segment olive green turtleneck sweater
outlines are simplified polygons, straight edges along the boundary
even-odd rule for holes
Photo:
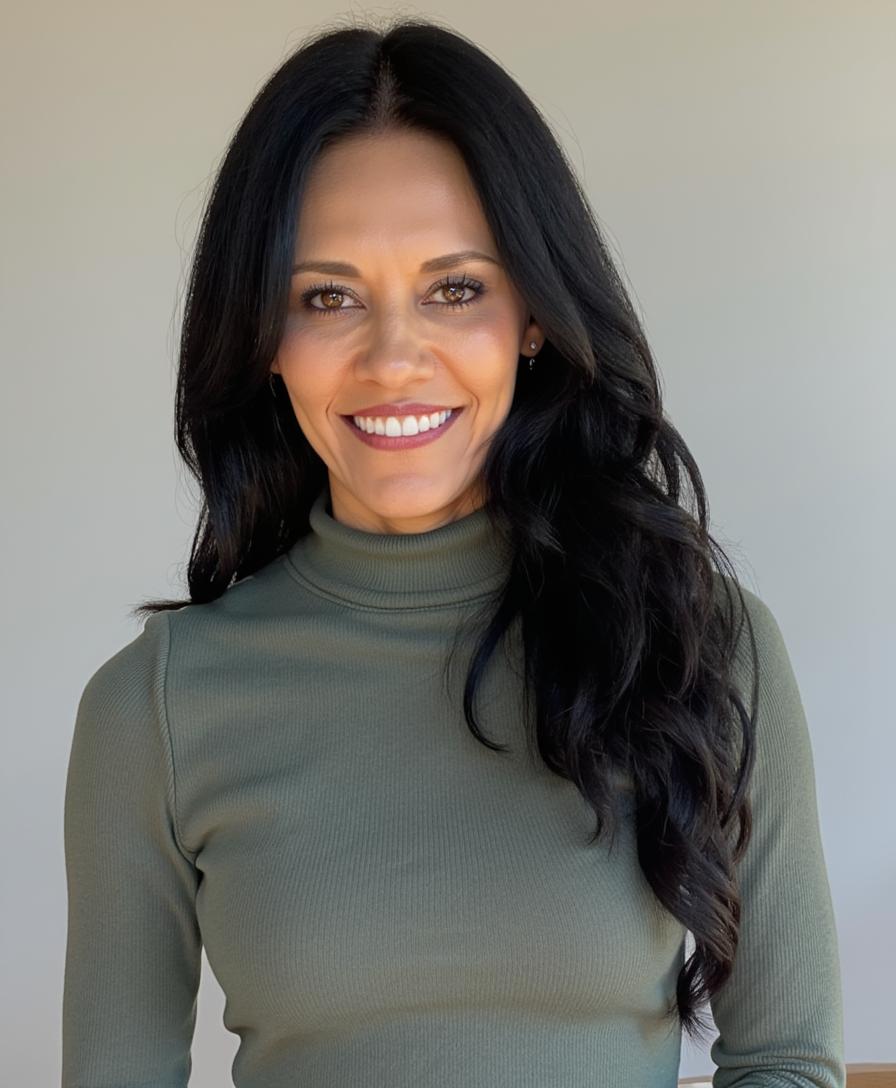
[[[211,603],[152,615],[136,638],[101,665],[89,680],[78,704],[65,796],[65,845],[69,908],[63,1016],[63,1088],[184,1088],[188,1081],[202,946],[226,997],[224,1024],[242,1040],[232,1068],[236,1088],[672,1088],[678,1077],[681,1035],[661,1019],[685,955],[685,928],[659,904],[638,866],[630,802],[613,846],[587,843],[595,817],[578,791],[531,756],[525,739],[521,663],[499,649],[486,674],[477,707],[488,736],[511,747],[507,755],[490,751],[470,734],[459,705],[467,657],[459,652],[447,692],[441,670],[457,622],[499,585],[508,561],[482,510],[425,534],[385,535],[353,529],[332,519],[326,487],[312,508],[311,532],[282,556]],[[803,707],[779,627],[765,603],[744,589],[756,630],[763,673],[753,796],[755,831],[741,870],[744,915],[735,973],[714,1004],[716,1088],[843,1087],[842,1007],[835,923],[819,831],[812,753]]]

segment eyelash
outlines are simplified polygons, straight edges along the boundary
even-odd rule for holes
[[[351,297],[350,292],[340,285],[331,282],[324,284],[317,284],[313,285],[300,294],[300,300],[304,309],[311,311],[317,315],[328,316],[357,308],[355,307],[342,307],[332,308],[311,306],[310,301],[316,294],[331,292]],[[448,276],[433,286],[431,294],[443,287],[468,287],[476,291],[476,295],[470,299],[452,302],[440,302],[435,305],[457,310],[477,302],[486,290],[482,283],[464,275],[458,278]]]

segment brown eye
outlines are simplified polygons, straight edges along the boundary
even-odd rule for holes
[[[329,291],[320,293],[324,301],[324,308],[340,308],[342,298],[344,297],[341,292],[335,291]]]
[[[475,303],[486,292],[483,284],[463,274],[458,280],[448,276],[434,288],[434,293],[442,293],[449,301],[436,303],[438,305],[444,306],[450,310],[457,310]],[[473,292],[472,297],[463,298],[464,291],[468,289]]]
[[[300,301],[305,308],[323,316],[349,309],[358,308],[342,304],[349,293],[332,282],[325,284],[316,284],[309,288],[301,294]],[[312,304],[311,300],[319,295],[323,301],[323,305]]]
[[[450,304],[456,304],[470,300],[463,299],[463,295],[466,290],[474,290],[470,285],[462,284],[448,284],[440,287],[438,290],[444,293]]]

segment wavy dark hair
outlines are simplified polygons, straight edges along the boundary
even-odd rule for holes
[[[707,530],[707,501],[696,461],[663,410],[657,372],[644,333],[573,170],[541,113],[505,69],[463,35],[433,21],[402,19],[385,25],[328,25],[295,50],[258,92],[228,146],[205,207],[187,289],[176,392],[176,445],[201,489],[202,505],[188,566],[189,600],[148,600],[131,610],[136,615],[214,601],[233,584],[271,562],[309,531],[309,508],[327,481],[327,468],[305,438],[286,395],[271,398],[267,377],[282,335],[288,303],[299,205],[309,170],[320,151],[346,136],[414,129],[454,141],[472,177],[506,269],[546,336],[534,374],[521,367],[510,412],[490,442],[482,473],[489,520],[513,544],[507,580],[488,606],[464,686],[463,713],[474,737],[497,752],[506,750],[484,736],[473,709],[478,684],[497,646],[515,622],[521,629],[526,681],[535,697],[535,742],[547,768],[576,785],[597,816],[591,844],[615,826],[612,781],[620,771],[634,789],[638,861],[656,896],[694,937],[694,950],[681,969],[667,1014],[695,1039],[709,1030],[698,1008],[721,987],[733,969],[741,910],[736,867],[752,832],[749,785],[754,761],[755,718],[747,713],[734,679],[735,652],[745,617],[751,637],[754,714],[758,695],[758,662],[752,625],[733,565]]]

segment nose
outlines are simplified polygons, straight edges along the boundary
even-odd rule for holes
[[[358,378],[379,384],[386,388],[396,388],[428,377],[434,372],[436,361],[430,347],[420,332],[415,316],[393,313],[371,324],[371,336],[365,350],[361,352],[356,368]]]

